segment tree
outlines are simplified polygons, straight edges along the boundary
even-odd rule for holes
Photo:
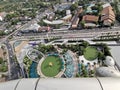
[[[5,46],[2,45],[1,48],[3,51],[5,48]]]
[[[76,4],[72,4],[70,8],[71,11],[73,11],[77,9],[78,7],[78,3],[74,3]]]
[[[1,73],[2,72],[5,72],[9,69],[7,67],[3,62],[0,68]]]
[[[82,44],[85,48],[89,46],[89,43],[87,41],[83,41]]]
[[[105,58],[105,57],[104,53],[100,51],[98,55],[98,60],[104,60]]]
[[[85,69],[85,65],[83,64],[81,64],[81,70],[84,70]]]
[[[3,62],[3,58],[0,57],[0,64],[4,63]]]
[[[85,21],[81,21],[81,23],[80,23],[83,29],[85,26]]]
[[[104,50],[104,55],[112,56],[111,55],[111,54],[109,50],[111,49],[105,44],[103,44]]]
[[[16,25],[19,21],[20,20],[16,19],[11,21],[11,25]]]
[[[83,73],[83,75],[84,77],[88,77],[87,69],[86,71],[84,68]]]
[[[5,18],[5,20],[9,21],[13,18],[17,17],[19,15],[15,13],[11,14],[7,14]]]
[[[6,35],[4,34],[6,33],[2,30],[0,30],[0,36]]]
[[[76,77],[80,77],[80,74],[78,73],[77,72]]]
[[[38,59],[41,59],[42,57],[40,53],[38,56]]]
[[[3,53],[4,59],[5,59],[6,54],[7,54],[5,50]]]

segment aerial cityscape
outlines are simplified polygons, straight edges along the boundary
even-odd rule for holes
[[[90,85],[82,90],[120,90],[120,88],[117,82],[120,83],[120,22],[120,0],[0,0],[0,86],[0,90],[17,90],[27,90],[20,85],[25,84],[24,86],[31,90],[73,90],[74,87],[76,87],[76,90],[80,90],[84,87],[79,88],[79,84],[77,87],[77,82],[81,83],[84,82],[90,83]],[[107,86],[104,86],[105,81],[108,82],[113,80],[114,81],[116,86],[111,88],[107,88]],[[11,81],[14,85],[14,86],[5,87],[1,84]],[[95,83],[96,86],[93,88],[91,82]],[[34,89],[33,88],[30,83],[34,83],[35,87]],[[67,85],[71,87],[68,88],[63,87]],[[49,84],[48,87],[44,86],[45,84]],[[75,84],[71,85],[72,80]],[[58,84],[54,83],[54,79],[56,83],[58,80]],[[28,81],[30,85],[26,84]],[[40,78],[42,80],[39,82]],[[64,82],[66,85],[63,85]]]

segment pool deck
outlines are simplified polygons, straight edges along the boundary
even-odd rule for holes
[[[98,61],[97,57],[95,60],[91,61],[85,59],[84,55],[81,56],[79,56],[79,59],[80,63],[82,59],[83,60],[85,65],[87,65],[87,63],[91,63],[89,64],[94,65],[94,61],[96,64]]]

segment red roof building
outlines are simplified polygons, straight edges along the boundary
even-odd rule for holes
[[[85,21],[87,23],[94,23],[98,22],[99,17],[98,16],[90,15],[85,15],[84,17],[83,15],[82,21]]]
[[[102,12],[100,13],[102,14],[101,21],[103,21],[103,24],[106,25],[111,25],[115,20],[115,15],[112,7],[110,6],[103,8]]]

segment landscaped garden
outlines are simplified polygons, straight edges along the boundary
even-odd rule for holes
[[[84,54],[85,59],[90,60],[88,61],[93,61],[94,60],[98,57],[98,53],[99,53],[97,49],[95,47],[89,46],[85,49]]]
[[[59,57],[60,56],[47,56],[49,57],[45,57],[47,58],[42,62],[41,69],[42,72],[45,76],[50,77],[54,77],[55,76],[60,72],[61,68],[61,61]]]
[[[24,64],[26,68],[26,70],[30,78],[36,78],[40,76],[41,77],[65,77],[69,78],[74,77],[94,77],[95,75],[96,66],[97,67],[104,66],[104,61],[106,56],[111,56],[110,50],[109,47],[108,48],[106,44],[101,44],[91,45],[87,42],[82,42],[82,44],[70,45],[58,45],[55,47],[52,45],[46,45],[40,44],[39,47],[34,48],[36,49],[44,54],[42,58],[38,60],[40,61],[36,62],[35,62],[31,60],[27,57],[25,56],[24,60]],[[77,72],[76,70],[77,68]],[[68,53],[70,54],[67,54]]]
[[[28,74],[28,77],[33,78],[38,78],[39,76],[37,73],[36,66],[37,68],[37,63],[31,60],[26,56],[25,56],[23,60],[23,62],[25,66],[26,70]]]

